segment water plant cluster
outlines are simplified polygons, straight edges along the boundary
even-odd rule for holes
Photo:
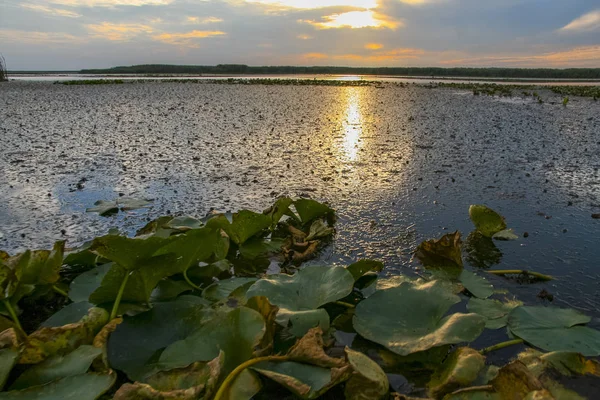
[[[3,56],[1,54],[0,57],[0,82],[7,81],[8,81],[8,73],[6,65],[6,62]]]
[[[528,306],[495,289],[483,276],[463,268],[461,234],[457,232],[420,243],[414,254],[425,267],[421,275],[398,275],[386,280],[379,276],[385,265],[375,260],[360,260],[348,266],[301,266],[329,243],[334,233],[335,213],[328,205],[313,200],[282,198],[262,213],[245,210],[232,214],[212,214],[204,218],[164,216],[148,223],[132,238],[114,233],[99,237],[77,248],[68,250],[61,240],[50,250],[30,250],[14,255],[0,253],[0,286],[2,290],[0,348],[0,399],[165,399],[192,400],[299,398],[396,399],[424,398],[437,399],[577,399],[584,398],[562,384],[570,377],[585,375],[600,376],[600,364],[585,357],[600,356],[600,332],[586,326],[590,318],[575,310],[552,307]],[[498,213],[477,204],[468,211],[479,235],[494,240],[514,240],[516,236]],[[514,361],[500,367],[486,362],[487,353],[516,344],[528,346]],[[509,340],[481,350],[468,346],[487,330],[507,330]],[[388,374],[402,374],[413,384],[414,392],[402,394],[391,391]],[[104,202],[89,210],[103,215],[124,205]],[[40,324],[40,303],[48,305]],[[502,275],[524,271],[494,271]]]

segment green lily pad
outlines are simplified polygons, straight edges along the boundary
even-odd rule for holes
[[[198,329],[187,337],[168,346],[160,356],[159,363],[166,369],[179,368],[187,366],[195,362],[211,360],[218,356],[220,349],[226,354],[223,369],[223,374],[228,374],[237,366],[253,357],[254,348],[258,345],[265,332],[265,322],[261,314],[254,310],[246,307],[240,307],[226,313],[220,313],[205,323]]]
[[[106,263],[83,273],[77,276],[71,283],[69,291],[69,298],[74,302],[87,302],[91,294],[101,285],[102,281],[110,269],[114,265],[111,263]]]
[[[243,287],[247,290],[255,281],[256,283],[256,278],[249,278],[233,277],[235,278],[226,279],[216,282],[209,286],[203,291],[202,296],[208,300],[215,302],[219,301],[224,300],[231,296],[233,292]]]
[[[182,280],[178,281],[170,279],[162,279],[158,284],[154,290],[151,295],[151,301],[154,302],[167,301],[172,300],[176,298],[181,294],[190,291],[194,289],[186,282]]]
[[[486,319],[486,329],[499,329],[505,327],[508,322],[508,314],[515,308],[522,305],[522,302],[512,300],[504,303],[500,301],[491,299],[487,299],[471,298],[468,303],[467,306],[468,311],[481,315]]]
[[[255,372],[245,368],[234,381],[224,395],[224,399],[235,400],[251,400],[262,388],[262,383],[261,381]]]
[[[308,266],[292,276],[285,274],[272,275],[266,278],[261,279],[252,285],[246,295],[248,299],[254,296],[264,296],[268,298],[270,303],[279,307],[279,312],[277,316],[277,323],[285,327],[291,322],[293,333],[298,337],[303,336],[311,327],[320,326],[327,329],[329,323],[329,318],[325,310],[318,310],[318,308],[326,304],[340,299],[351,293],[354,283],[354,278],[349,271],[341,267],[330,267]],[[327,326],[323,326],[326,320]]]
[[[289,209],[292,204],[293,204],[293,200],[287,197],[282,197],[277,200],[269,209],[265,210],[264,214],[269,215],[271,219],[271,228],[275,227],[284,215],[289,215],[292,213]]]
[[[10,390],[19,390],[34,386],[41,385],[60,379],[86,373],[94,360],[102,354],[102,350],[93,346],[87,345],[82,345],[70,353],[64,356],[58,355],[47,359],[43,362],[32,367],[19,376],[15,382],[11,385]]]
[[[172,219],[168,222],[163,225],[164,229],[165,228],[171,229],[179,231],[187,231],[193,229],[200,229],[203,225],[201,221],[189,216],[180,216]]]
[[[354,372],[350,378],[346,383],[345,388],[345,396],[346,400],[355,400],[368,399],[377,400],[385,398],[389,391],[389,381],[386,374],[377,363],[362,353],[350,349],[346,346],[345,351],[347,361],[352,367]]]
[[[448,286],[439,281],[434,281],[423,284],[415,285],[408,283],[403,283],[396,287],[376,292],[368,298],[357,305],[353,323],[355,330],[363,337],[384,346],[393,352],[403,356],[448,344],[454,344],[473,341],[481,334],[485,326],[485,319],[477,314],[467,314],[457,313],[443,317],[453,304],[460,302],[460,298],[451,292]]]
[[[252,237],[264,231],[270,227],[272,220],[270,216],[263,214],[257,213],[247,210],[243,210],[233,214],[231,223],[224,214],[218,215],[210,219],[206,223],[207,227],[223,229],[227,234],[236,244],[240,245],[242,244]]]
[[[40,250],[32,251],[28,263],[23,267],[21,281],[24,284],[33,284],[37,285],[44,284],[53,284],[61,278],[59,272],[63,262],[63,257],[65,241],[60,241],[55,243],[52,251],[46,250]]]
[[[306,238],[307,241],[330,236],[335,232],[334,228],[330,227],[324,220],[318,219],[313,222],[310,227],[308,236]]]
[[[509,313],[508,324],[511,333],[534,346],[547,351],[564,351],[581,353],[585,356],[600,356],[600,331],[582,325],[590,322],[591,318],[575,310],[552,307],[544,307],[524,306],[516,308]]]
[[[207,307],[208,303],[200,297],[183,295],[173,301],[155,304],[151,310],[131,317],[125,317],[123,321],[109,337],[107,350],[108,358],[111,367],[125,372],[131,380],[141,380],[151,372],[162,370],[156,366],[160,353],[169,345],[185,338],[194,331],[200,328],[204,322],[214,316],[214,311]]]
[[[482,233],[484,236],[491,237],[495,234],[506,229],[507,227],[504,218],[495,211],[483,205],[471,205],[469,209],[469,216],[478,231]]]
[[[354,276],[355,282],[368,272],[380,272],[383,270],[384,266],[383,262],[375,260],[369,260],[365,259],[354,263],[345,268]]]
[[[19,355],[18,351],[9,348],[5,349],[0,349],[0,390],[3,390],[4,386],[11,371],[13,367],[16,363]]]
[[[462,347],[453,352],[444,362],[434,374],[428,384],[429,394],[434,398],[440,398],[461,388],[467,387],[476,380],[480,372],[485,367],[485,357],[477,351],[467,347]]]
[[[466,289],[472,294],[477,297],[481,299],[486,299],[491,296],[494,292],[493,286],[486,279],[467,270],[463,270],[460,275],[459,279]]]
[[[119,209],[118,204],[114,201],[99,200],[94,203],[94,207],[87,208],[85,212],[97,213],[101,216],[107,216],[118,213]]]
[[[153,202],[149,200],[139,199],[128,197],[120,197],[116,202],[121,210],[126,211],[134,210],[144,208],[149,206]]]
[[[17,390],[0,393],[0,399],[5,400],[93,400],[97,399],[110,389],[116,380],[116,374],[98,374],[88,373],[86,374],[71,376],[44,385],[31,387],[24,390]]]
[[[147,260],[143,267],[132,271],[128,271],[120,264],[113,264],[102,280],[101,284],[89,297],[90,302],[97,305],[113,303],[117,297],[121,286],[127,276],[127,281],[121,299],[122,302],[138,303],[147,303],[154,289],[162,279],[175,273],[172,269],[175,259],[172,254],[164,256],[154,257]]]
[[[84,302],[72,303],[66,306],[56,313],[54,314],[41,324],[42,327],[58,327],[77,322],[81,320],[88,312],[94,305],[86,301],[82,301]]]
[[[301,198],[294,201],[294,206],[299,217],[301,221],[304,225],[314,220],[314,219],[323,217],[334,214],[334,211],[327,205],[311,199],[307,199]]]
[[[350,376],[351,370],[347,368],[331,369],[290,361],[286,362],[264,362],[256,365],[253,369],[261,374],[285,387],[298,397],[304,399],[315,399],[322,395],[332,387],[344,381]]]
[[[254,238],[247,241],[239,247],[240,254],[246,259],[253,260],[260,257],[264,257],[279,253],[281,252],[281,249],[284,243],[284,240],[279,238],[267,239],[258,238]]]
[[[516,235],[512,229],[506,229],[495,233],[492,237],[493,239],[506,241],[515,240],[516,240],[520,237]]]

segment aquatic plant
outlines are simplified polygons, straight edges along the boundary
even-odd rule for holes
[[[8,73],[5,59],[0,53],[0,82],[4,81],[8,81]]]
[[[334,232],[335,213],[328,205],[309,199],[281,198],[263,213],[243,210],[233,214],[212,214],[203,219],[167,216],[149,222],[132,238],[110,233],[75,249],[66,249],[61,241],[51,250],[38,250],[12,255],[0,251],[0,285],[2,289],[0,371],[0,398],[21,399],[162,399],[205,400],[281,398],[281,390],[304,399],[314,399],[326,393],[333,398],[378,400],[389,397],[390,385],[386,373],[402,373],[434,399],[470,399],[557,398],[581,398],[562,384],[570,377],[581,375],[600,376],[600,364],[584,357],[600,355],[600,332],[586,326],[590,318],[571,308],[528,306],[497,291],[483,275],[463,267],[461,234],[457,232],[421,243],[415,254],[425,270],[418,276],[398,275],[386,280],[377,275],[385,266],[375,260],[362,260],[347,266],[301,266],[329,243]],[[475,205],[468,211],[477,233],[488,240],[512,239],[503,216],[482,205]],[[31,326],[29,298],[54,303],[58,310],[39,326]],[[488,365],[485,354],[516,345],[527,348],[505,366]],[[469,347],[485,330],[509,329],[507,340],[479,350]],[[336,331],[357,334],[350,347],[336,343]],[[89,211],[99,212],[120,207],[118,202],[106,202]],[[467,304],[460,313],[454,305]],[[331,352],[332,343],[340,348]]]

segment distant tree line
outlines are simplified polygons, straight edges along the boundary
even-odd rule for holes
[[[495,78],[521,78],[572,79],[600,79],[600,68],[580,68],[560,69],[538,68],[467,68],[407,67],[350,67],[316,66],[309,67],[295,66],[251,66],[239,64],[221,64],[214,66],[176,65],[166,65],[153,64],[149,65],[122,66],[105,69],[87,69],[79,71],[84,74],[254,74],[258,75],[265,74],[337,74],[372,75],[442,77]]]

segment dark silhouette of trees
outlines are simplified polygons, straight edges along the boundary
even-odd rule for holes
[[[317,66],[308,67],[296,66],[252,66],[237,64],[221,64],[214,66],[188,65],[163,65],[153,64],[149,65],[122,66],[106,69],[89,69],[79,71],[85,74],[202,74],[206,75],[235,74],[265,75],[272,74],[335,74],[399,76],[435,77],[439,78],[450,77],[476,78],[563,79],[600,79],[600,68],[581,68],[559,69],[537,68],[479,68],[395,67],[351,67]]]
[[[0,53],[0,82],[9,80],[8,79],[8,74],[6,64],[6,62],[3,56]]]

